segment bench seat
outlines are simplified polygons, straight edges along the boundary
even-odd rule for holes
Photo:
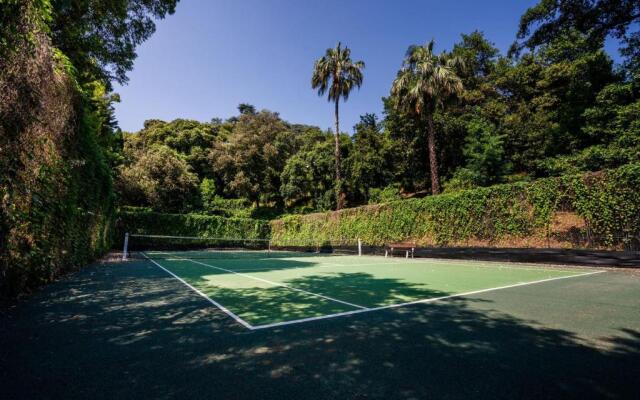
[[[417,246],[415,242],[398,242],[394,243],[390,243],[385,245],[385,257],[388,257],[389,255],[393,256],[393,252],[396,250],[405,251],[405,257],[408,258],[410,254],[412,259],[414,257],[414,253]]]

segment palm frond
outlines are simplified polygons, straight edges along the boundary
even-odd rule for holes
[[[440,105],[450,97],[461,95],[464,90],[461,80],[456,71],[464,67],[462,60],[445,52],[438,55],[434,54],[435,41],[431,40],[423,46],[412,45],[408,48],[403,65],[392,86],[391,94],[399,100],[395,103],[407,111],[419,114],[428,107],[432,108]]]
[[[365,66],[364,61],[359,61],[353,62],[350,57],[352,51],[347,47],[342,47],[340,41],[335,48],[327,49],[324,56],[315,62],[312,77],[312,88],[318,89],[318,93],[321,97],[327,92],[329,102],[341,99],[347,100],[351,91],[356,87],[360,88],[363,81],[363,75],[362,71]]]

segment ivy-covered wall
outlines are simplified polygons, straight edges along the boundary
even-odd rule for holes
[[[14,297],[51,281],[61,275],[85,265],[110,248],[114,203],[111,172],[98,136],[104,120],[94,106],[94,97],[77,83],[75,71],[65,56],[52,46],[47,34],[47,22],[51,13],[49,1],[24,1],[3,3],[0,48],[0,297]]]
[[[500,185],[423,198],[398,201],[332,212],[286,217],[271,222],[272,240],[274,244],[315,244],[330,240],[359,238],[370,245],[381,245],[386,242],[412,239],[423,245],[518,245],[520,238],[539,238],[533,245],[548,244],[570,247],[592,246],[608,248],[626,248],[640,233],[640,164],[632,164],[618,169],[585,175],[543,179],[530,183]],[[556,221],[561,214],[573,215],[581,222],[569,227]]]

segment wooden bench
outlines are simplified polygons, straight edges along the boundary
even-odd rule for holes
[[[405,257],[408,258],[410,254],[412,259],[414,256],[414,252],[416,247],[417,247],[415,242],[399,242],[395,243],[385,244],[385,257],[392,256],[395,249],[396,250],[405,251]]]

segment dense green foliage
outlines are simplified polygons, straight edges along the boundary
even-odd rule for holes
[[[300,147],[302,138],[306,137],[308,131],[321,134],[317,128],[289,124],[274,113],[265,110],[258,112],[250,104],[240,104],[240,115],[223,122],[214,119],[211,123],[200,123],[196,121],[178,120],[168,123],[156,120],[146,121],[144,129],[137,133],[124,135],[123,163],[119,168],[119,194],[124,204],[139,206],[151,206],[158,211],[186,212],[194,209],[210,214],[237,215],[241,204],[249,214],[252,203],[259,210],[261,202],[275,209],[283,207],[284,197],[280,195],[281,175],[287,161]],[[149,191],[131,191],[135,186],[129,177],[142,176],[153,176],[154,165],[144,162],[148,152],[157,152],[161,147],[166,156],[158,161],[169,160],[175,171],[174,178],[188,183],[188,188],[177,184],[166,187],[172,194],[159,202],[155,202],[156,197]],[[171,197],[185,200],[180,203],[166,203]],[[150,184],[163,185],[158,178],[148,180]]]
[[[119,188],[121,193],[129,199],[139,199],[139,203],[150,206],[159,211],[172,212],[188,209],[197,199],[198,181],[196,175],[190,171],[188,163],[173,150],[166,146],[156,145],[144,152],[134,159],[130,165],[122,165],[119,182]]]
[[[219,216],[192,214],[170,214],[136,210],[119,212],[117,220],[117,236],[120,243],[126,232],[131,233],[182,236],[217,238],[231,238],[260,239],[269,238],[269,225],[267,221],[244,218],[227,218]]]
[[[174,12],[177,0],[51,0],[54,12],[51,27],[53,45],[69,57],[73,65],[80,71],[82,81],[87,75],[109,84],[112,79],[124,84],[127,80],[126,73],[132,69],[136,46],[148,39],[155,31],[154,18],[158,19]]]
[[[131,68],[135,47],[154,31],[150,16],[159,17],[172,10],[176,1],[98,1],[0,0],[0,298],[16,296],[86,264],[107,251],[111,246],[115,201],[113,186],[113,167],[121,161],[121,142],[114,116],[113,102],[118,101],[118,96],[110,92],[109,69],[121,80],[125,79],[124,73]]]
[[[0,296],[12,296],[37,286],[92,260],[110,247],[114,200],[108,151],[102,146],[111,139],[106,136],[113,116],[103,83],[97,81],[79,83],[77,72],[67,58],[52,46],[46,34],[51,9],[47,1],[24,1],[8,15],[3,14],[3,26],[14,30],[11,36],[3,36],[2,53],[6,55],[0,63],[0,176]],[[2,7],[16,7],[16,3],[10,2]]]
[[[511,52],[516,53],[526,47],[531,49],[548,43],[569,30],[575,30],[587,35],[589,39],[598,42],[611,35],[618,39],[622,43],[621,54],[626,57],[625,65],[630,72],[635,73],[640,72],[640,52],[638,44],[640,44],[640,31],[637,26],[640,21],[640,2],[632,0],[542,0],[536,6],[529,8],[521,18],[517,36],[518,40],[512,47]]]
[[[636,195],[640,182],[640,164],[632,164],[602,173],[542,179],[531,183],[519,183],[480,188],[418,199],[403,200],[325,213],[287,216],[271,223],[273,244],[316,244],[331,240],[361,238],[366,244],[379,245],[393,241],[413,239],[424,245],[441,245],[490,244],[505,239],[536,237],[545,240],[569,241],[569,245],[589,245],[612,247],[624,247],[640,233],[640,198]],[[560,211],[574,213],[584,219],[585,225],[580,232],[575,232],[576,226],[567,232],[550,230],[554,217]]]
[[[428,46],[411,46],[399,76],[407,85],[398,85],[384,101],[384,117],[380,122],[375,115],[364,115],[351,136],[342,133],[339,137],[341,187],[347,207],[373,203],[384,193],[384,198],[425,196],[433,189],[434,179],[440,179],[445,192],[619,167],[640,160],[640,75],[634,73],[629,62],[616,66],[604,50],[603,41],[570,26],[512,58],[503,56],[481,32],[465,33],[450,51],[436,56]],[[225,121],[214,119],[209,123],[178,120],[172,122],[150,121],[142,131],[126,136],[126,141],[147,143],[138,148],[147,151],[152,143],[161,143],[174,149],[188,162],[201,188],[204,179],[212,179],[217,199],[237,200],[270,209],[269,215],[321,211],[336,208],[335,144],[329,133],[313,127],[292,124],[267,111],[257,112],[254,106],[243,104],[239,109],[240,115]],[[428,66],[439,66],[452,73],[450,82],[458,96],[449,91],[438,97],[406,96],[412,86],[430,94],[428,74],[420,84],[418,71]],[[235,215],[210,206],[200,192],[200,202],[186,204],[181,211],[198,210],[205,213]],[[124,204],[149,205],[150,201],[123,197]],[[456,75],[464,89],[460,93]],[[429,112],[416,113],[416,107]],[[125,152],[125,159],[133,157]]]
[[[210,156],[214,166],[221,175],[226,185],[227,194],[233,193],[250,200],[259,205],[261,199],[267,202],[280,202],[278,191],[280,187],[280,174],[287,160],[296,148],[295,137],[288,130],[287,124],[275,113],[261,111],[260,113],[242,114],[234,125],[233,133],[226,142],[217,142],[214,146]]]

